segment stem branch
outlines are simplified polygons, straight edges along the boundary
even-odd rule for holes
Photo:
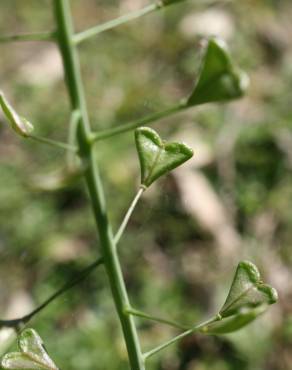
[[[188,108],[183,100],[182,102],[171,107],[163,111],[154,113],[148,116],[138,120],[114,127],[107,129],[102,130],[98,132],[92,134],[91,139],[92,142],[98,141],[104,139],[123,133],[156,121],[162,118],[164,118]]]
[[[81,32],[74,35],[73,39],[75,44],[79,44],[85,40],[93,37],[107,30],[109,30],[118,26],[125,23],[138,18],[159,9],[159,5],[154,3],[145,7],[141,9],[122,16],[104,23],[93,27]]]
[[[189,329],[173,338],[170,340],[147,352],[143,354],[144,360],[145,360],[171,345],[182,339],[187,336],[196,332],[208,325],[219,320],[218,316],[216,316],[212,318],[190,329]]]
[[[127,309],[127,312],[132,315],[135,316],[149,320],[164,324],[180,329],[184,330],[188,329],[187,327],[180,324],[172,320],[170,320],[154,316],[151,315],[141,311],[132,308],[128,308],[130,309]]]
[[[78,148],[75,146],[73,146],[69,144],[57,141],[43,137],[38,136],[29,134],[28,138],[29,138],[35,141],[52,146],[62,149],[77,153]]]
[[[8,35],[0,36],[0,43],[12,42],[25,41],[55,41],[55,37],[56,35],[55,31],[47,31],[45,32],[32,33],[28,33],[13,35]]]
[[[81,271],[75,278],[70,281],[66,283],[58,290],[48,298],[40,305],[28,314],[22,317],[16,319],[6,320],[0,320],[0,328],[5,327],[11,327],[17,329],[21,324],[25,324],[28,322],[36,315],[45,308],[52,302],[57,298],[78,284],[83,280],[97,267],[103,263],[102,257],[98,259]]]
[[[114,237],[114,243],[117,244],[122,236],[125,229],[134,210],[140,198],[145,190],[145,188],[144,187],[140,187],[140,188],[133,200],[117,232],[115,236]]]

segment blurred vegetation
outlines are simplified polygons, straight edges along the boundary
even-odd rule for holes
[[[139,203],[120,246],[121,258],[130,295],[134,305],[143,310],[192,324],[215,312],[222,303],[236,264],[241,258],[248,258],[259,266],[265,277],[280,292],[280,302],[256,322],[236,334],[220,337],[191,336],[149,362],[148,370],[289,370],[292,363],[292,171],[292,68],[291,25],[292,5],[290,0],[205,1],[201,0],[182,3],[97,36],[79,46],[91,121],[96,129],[123,123],[169,106],[188,94],[193,85],[200,47],[200,37],[212,33],[226,39],[238,64],[250,74],[251,87],[246,98],[228,105],[207,105],[175,116],[155,124],[155,128],[166,138],[179,137],[195,148],[196,157],[184,174],[199,176],[205,186],[200,188],[204,209],[195,206],[199,200],[184,192],[180,176],[174,174],[160,180]],[[36,175],[46,178],[55,170],[64,168],[65,152],[17,138],[2,121],[0,128],[0,311],[3,319],[23,314],[46,297],[98,255],[98,242],[84,184],[77,182],[68,188],[46,193],[35,187]],[[52,358],[63,369],[127,369],[127,357],[106,279],[101,268],[40,314],[31,324],[41,335]],[[21,113],[33,122],[38,134],[65,141],[69,115],[69,106],[57,50],[51,43],[26,42],[1,45],[0,86]],[[99,144],[96,153],[102,168],[111,217],[116,228],[137,188],[139,172],[132,133],[127,133]],[[54,28],[50,0],[2,0],[0,7],[0,34],[50,30]],[[71,0],[77,31],[148,4],[143,0]],[[173,328],[138,320],[142,344],[149,349],[175,333]],[[204,211],[215,223],[215,227],[201,220]],[[185,197],[193,199],[195,212],[184,201]],[[198,188],[194,176],[193,191]],[[222,213],[214,205],[215,199]]]

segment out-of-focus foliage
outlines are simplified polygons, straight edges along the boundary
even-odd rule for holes
[[[255,262],[260,268],[265,280],[279,290],[280,303],[244,330],[222,338],[196,335],[186,338],[177,349],[171,348],[149,363],[148,370],[286,370],[291,366],[292,326],[291,322],[292,270],[291,242],[292,238],[292,93],[291,0],[203,2],[189,0],[98,36],[79,46],[91,120],[96,129],[117,125],[159,110],[177,102],[191,91],[200,57],[200,36],[213,34],[225,38],[238,65],[250,74],[251,86],[247,97],[237,102],[220,105],[207,105],[192,109],[154,125],[166,140],[184,141],[195,149],[195,156],[187,165],[155,183],[138,205],[120,247],[124,272],[132,301],[139,308],[192,325],[213,313],[223,303],[228,283],[239,260],[246,258]],[[98,240],[83,184],[78,182],[54,193],[41,192],[35,185],[35,176],[48,176],[62,167],[66,158],[64,152],[19,138],[8,129],[1,116],[0,137],[0,311],[2,317],[13,317],[25,313],[72,276],[98,254]],[[79,286],[54,303],[31,323],[46,342],[46,347],[60,368],[90,370],[94,368],[118,370],[127,369],[127,357],[104,272],[100,268]],[[36,134],[65,141],[69,116],[68,101],[62,78],[62,71],[57,49],[50,43],[27,43],[1,44],[0,85],[13,105],[34,125]],[[101,164],[112,219],[117,227],[139,183],[139,164],[136,156],[133,132],[97,144],[96,156]],[[2,0],[0,6],[0,34],[54,29],[51,2],[47,0]],[[145,0],[71,0],[76,27],[80,30],[146,5]],[[146,350],[170,337],[175,330],[140,320],[139,325],[141,338]]]

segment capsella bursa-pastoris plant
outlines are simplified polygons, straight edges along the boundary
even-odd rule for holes
[[[236,66],[225,43],[220,39],[213,37],[202,40],[201,58],[193,89],[187,97],[183,97],[177,104],[132,122],[93,132],[90,125],[79,64],[78,45],[86,40],[126,22],[174,4],[180,4],[185,0],[161,0],[142,9],[78,33],[74,32],[69,0],[52,0],[55,23],[54,31],[28,34],[1,36],[0,42],[35,40],[51,41],[58,45],[63,61],[65,81],[71,105],[71,117],[69,127],[71,134],[67,143],[59,142],[36,135],[33,125],[13,108],[4,92],[0,91],[0,106],[7,124],[24,139],[37,141],[43,144],[52,145],[67,151],[66,171],[52,182],[52,190],[65,185],[77,176],[84,177],[89,193],[100,242],[100,257],[90,265],[83,269],[76,278],[68,282],[33,311],[22,317],[9,320],[0,320],[1,327],[13,327],[18,334],[19,351],[8,353],[3,356],[1,364],[3,369],[58,369],[44,348],[39,334],[33,329],[26,327],[30,320],[55,299],[73,287],[99,266],[103,265],[109,281],[110,289],[120,323],[128,354],[129,366],[130,370],[145,370],[149,358],[182,338],[195,332],[201,335],[218,335],[233,332],[248,324],[266,311],[269,305],[277,301],[277,292],[261,280],[259,271],[255,265],[248,261],[239,262],[226,300],[221,309],[205,322],[186,328],[170,319],[157,317],[132,307],[123,276],[117,246],[124,233],[132,213],[139,199],[152,183],[193,157],[193,150],[183,143],[163,140],[157,132],[146,126],[160,119],[201,104],[210,103],[227,102],[241,97],[246,91],[248,84],[248,76]],[[132,132],[141,168],[141,182],[136,194],[117,232],[113,233],[104,196],[103,187],[94,153],[98,148],[94,145],[99,141],[126,132]],[[181,328],[181,333],[156,347],[145,351],[139,337],[134,318],[136,316]]]

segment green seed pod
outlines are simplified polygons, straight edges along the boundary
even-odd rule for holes
[[[266,305],[262,305],[252,309],[241,309],[237,314],[223,319],[219,321],[213,323],[201,329],[201,333],[214,335],[226,334],[234,332],[244,327],[249,324],[257,318],[267,310],[268,306]]]
[[[193,156],[193,150],[184,144],[175,142],[169,143],[162,141],[160,137],[153,129],[146,127],[142,127],[135,130],[135,135],[136,145],[140,162],[141,170],[141,184],[146,187],[149,187],[156,179],[182,164]]]
[[[277,293],[275,289],[263,283],[260,278],[260,273],[255,265],[248,261],[241,261],[238,266],[229,293],[220,313],[221,317],[227,317],[235,314],[245,307],[256,307],[266,303],[268,305],[277,302]]]
[[[246,91],[249,84],[249,79],[246,73],[241,70],[234,64],[224,41],[216,38],[211,38],[206,43],[202,56],[200,68],[193,92],[186,102],[187,107],[211,102],[223,102],[242,97]]]
[[[239,329],[251,322],[264,312],[265,312],[268,306],[276,302],[278,298],[277,291],[272,287],[266,284],[261,281],[260,274],[256,266],[252,263],[248,261],[241,261],[238,265],[232,284],[225,302],[218,315],[220,320],[205,327],[201,331],[208,334],[219,334],[228,333]]]
[[[21,332],[18,338],[18,344],[20,352],[12,352],[7,354],[2,358],[1,363],[1,367],[4,369],[11,369],[16,370],[31,369],[42,370],[40,369],[53,370],[59,370],[49,356],[44,347],[42,340],[35,330],[28,328]]]
[[[7,119],[9,124],[14,131],[18,134],[24,137],[28,137],[29,135],[33,130],[33,125],[28,121],[24,118],[19,116],[18,114],[13,108],[5,97],[2,91],[0,91],[0,105],[4,114]]]

